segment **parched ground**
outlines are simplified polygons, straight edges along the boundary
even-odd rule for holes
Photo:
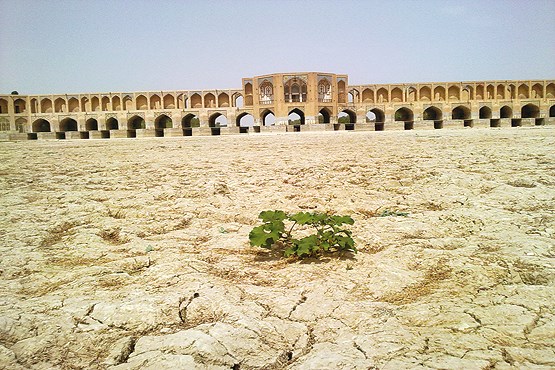
[[[394,132],[340,132],[242,136],[0,143],[0,367],[11,369],[405,369],[554,369],[555,357],[555,127]],[[352,230],[360,252],[353,256],[328,256],[318,260],[283,260],[273,253],[248,246],[248,232],[256,225],[258,212],[269,209],[327,211],[354,217]],[[380,216],[385,211],[409,213],[405,216]]]

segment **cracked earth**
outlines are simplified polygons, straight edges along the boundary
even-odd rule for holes
[[[554,369],[555,359],[555,127],[394,132],[348,132],[172,138],[19,142],[0,142],[0,368],[15,369],[399,369]],[[284,260],[274,253],[248,246],[248,233],[257,223],[258,212],[269,209],[327,211],[354,217],[352,231],[360,253],[303,260]],[[394,215],[380,217],[386,209]]]

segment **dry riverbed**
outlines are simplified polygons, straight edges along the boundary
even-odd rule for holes
[[[11,369],[363,369],[515,369],[520,368],[551,369],[555,368],[555,127],[532,128],[447,130],[398,132],[343,132],[172,138],[18,142],[0,142],[0,367]],[[352,231],[360,252],[353,256],[331,256],[316,260],[286,260],[248,245],[248,233],[257,223],[258,212],[269,209],[327,211],[354,217]],[[405,212],[409,215],[379,217],[384,210]]]

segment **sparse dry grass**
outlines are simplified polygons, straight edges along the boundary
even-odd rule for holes
[[[109,229],[105,229],[100,231],[97,235],[101,237],[104,240],[111,244],[115,245],[119,245],[124,244],[130,241],[130,238],[126,236],[121,234],[121,229],[119,228],[113,228]]]
[[[59,242],[65,237],[74,233],[73,227],[79,226],[74,222],[69,222],[65,221],[48,230],[46,237],[44,237],[40,244],[40,248],[47,248],[53,246]]]
[[[393,304],[399,305],[412,303],[432,293],[451,276],[452,270],[445,260],[439,260],[436,265],[426,269],[420,281],[414,284],[410,285],[398,292],[394,292],[382,295],[379,300]]]

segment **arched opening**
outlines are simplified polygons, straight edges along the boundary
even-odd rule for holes
[[[187,114],[186,116],[182,118],[182,126],[183,128],[187,128],[200,127],[200,121],[198,117],[194,114]]]
[[[220,93],[218,96],[218,107],[229,107],[229,95],[226,93]]]
[[[401,121],[405,122],[409,121],[413,121],[413,112],[409,109],[404,107],[399,109],[395,112],[395,121]]]
[[[117,119],[113,117],[111,117],[106,120],[106,124],[107,130],[119,130],[119,123]]]
[[[244,104],[247,106],[252,106],[253,102],[253,88],[251,83],[249,82],[248,82],[244,85],[244,89],[245,95]]]
[[[307,86],[306,82],[302,78],[293,77],[288,80],[284,85],[284,96],[285,102],[306,102]]]
[[[134,116],[128,120],[128,122],[127,126],[129,130],[145,129],[146,128],[146,124],[144,119],[142,117],[138,116]]]
[[[362,94],[362,98],[363,102],[368,103],[373,103],[374,101],[374,93],[372,89],[367,88],[363,90]]]
[[[438,86],[434,88],[434,100],[437,101],[444,101],[445,99],[445,88],[441,86]]]
[[[65,112],[65,109],[66,105],[65,100],[61,98],[57,98],[54,103],[54,106],[55,112]]]
[[[44,98],[46,99],[42,99],[40,104],[41,106],[41,113],[52,113],[53,111],[52,101],[50,99]]]
[[[532,86],[532,98],[543,98],[543,88],[541,84],[537,83]]]
[[[475,99],[478,100],[483,100],[484,98],[484,89],[483,85],[478,85],[476,88]]]
[[[350,93],[349,91],[347,95],[348,99],[348,103],[353,103],[355,99],[354,100],[354,95],[352,91]]]
[[[431,91],[430,87],[425,86],[420,89],[420,101],[431,101]]]
[[[332,87],[330,81],[327,77],[318,77],[321,78],[318,82],[318,101],[321,102],[327,103],[332,101]]]
[[[215,96],[211,93],[208,93],[204,95],[204,107],[207,108],[212,108],[216,107],[216,100]]]
[[[17,118],[15,122],[17,132],[22,133],[26,133],[27,131],[27,120],[23,118]]]
[[[383,131],[384,129],[385,114],[382,110],[375,108],[367,112],[366,117],[366,122],[370,123],[374,123],[375,129],[377,131]]]
[[[494,99],[495,95],[494,90],[495,89],[493,85],[488,85],[487,88],[487,99],[490,100]]]
[[[547,85],[546,90],[546,98],[552,99],[555,98],[555,84],[551,83]]]
[[[161,109],[161,97],[155,94],[151,96],[150,97],[150,109],[152,110],[156,110]]]
[[[356,123],[356,114],[352,111],[348,109],[344,110],[338,114],[338,123],[348,124],[352,124]]]
[[[247,113],[241,113],[236,119],[236,126],[239,127],[246,128],[254,126],[254,118],[251,114]]]
[[[216,128],[222,127],[226,127],[227,125],[227,118],[222,114],[217,112],[217,113],[212,114],[209,118],[209,127]]]
[[[288,124],[296,126],[303,125],[305,124],[305,118],[304,114],[300,109],[296,108],[289,112],[288,119]]]
[[[438,120],[442,120],[442,111],[438,108],[434,106],[430,106],[423,111],[423,120],[434,120],[434,121]]]
[[[401,89],[397,87],[391,91],[391,101],[394,102],[402,102],[403,100],[403,93]]]
[[[318,118],[318,123],[325,124],[331,123],[330,122],[331,117],[331,113],[328,108],[323,108],[319,111]]]
[[[338,102],[341,103],[345,103],[347,102],[346,85],[345,81],[342,79],[340,79],[337,84],[338,88]]]
[[[501,100],[505,99],[506,88],[504,85],[500,84],[498,86],[497,84],[497,89],[496,98],[497,100]]]
[[[399,121],[404,122],[404,129],[407,130],[412,130],[414,127],[414,118],[412,110],[409,109],[405,107],[402,107],[396,111],[394,115],[395,121]]]
[[[71,112],[75,112],[73,113],[79,112],[79,101],[75,98],[70,98],[68,101],[68,111]]]
[[[271,126],[275,124],[275,116],[273,112],[269,110],[265,110],[261,115],[261,119],[264,126]]]
[[[500,110],[500,118],[512,118],[512,108],[511,108],[508,106],[503,106]]]
[[[133,102],[131,97],[127,95],[123,99],[123,101],[125,109],[129,111],[133,109]]]
[[[192,136],[192,128],[195,127],[200,127],[200,122],[199,117],[193,114],[188,114],[182,118],[181,123],[184,137],[185,136]]]
[[[492,117],[492,113],[491,109],[487,106],[484,106],[480,108],[479,113],[479,118],[482,119],[491,119]]]
[[[7,100],[3,99],[0,99],[0,114],[7,114],[8,112],[8,104]]]
[[[173,126],[171,118],[164,114],[162,114],[155,119],[155,136],[158,137],[163,137],[164,135],[164,129],[167,128],[172,128]]]
[[[448,94],[449,100],[456,101],[460,100],[460,90],[458,86],[450,86],[448,90]]]
[[[525,99],[529,98],[529,90],[527,85],[523,84],[521,84],[518,88],[518,98],[521,99]]]
[[[235,107],[239,108],[243,108],[244,106],[244,99],[242,95],[238,94],[239,95],[236,95],[234,103]]]
[[[191,104],[191,108],[202,108],[202,100],[201,96],[197,93],[196,93],[192,95],[190,99]]]
[[[85,122],[85,127],[86,131],[97,131],[98,129],[98,121],[92,117]]]
[[[470,109],[464,106],[458,106],[452,110],[452,119],[457,120],[465,120],[470,119]]]
[[[555,117],[555,105],[554,105],[550,107],[549,112],[549,117]]]
[[[521,117],[524,118],[538,118],[539,116],[539,109],[536,105],[532,104],[528,104],[524,106],[523,106],[521,110]]]
[[[139,95],[136,99],[136,110],[146,110],[148,109],[147,100],[146,96],[142,95]]]
[[[109,111],[111,110],[110,99],[109,97],[105,96],[101,99],[102,111]]]
[[[98,97],[94,97],[91,99],[91,103],[92,111],[98,111],[100,110],[100,106],[99,99]]]
[[[164,109],[174,109],[176,108],[175,104],[175,100],[174,96],[170,94],[166,94],[163,99],[163,103]]]
[[[89,112],[91,107],[90,106],[90,102],[88,98],[87,97],[83,97],[82,99],[81,97],[81,111],[84,112]]]
[[[114,96],[112,99],[112,110],[117,111],[121,110],[122,108],[121,104],[121,100],[119,96]]]
[[[188,97],[184,94],[178,94],[176,99],[177,101],[177,109],[183,109],[187,108],[187,103]]]
[[[381,88],[377,90],[377,99],[378,103],[388,102],[388,92],[385,88]]]
[[[63,132],[74,131],[78,131],[78,127],[77,123],[74,119],[68,118],[66,118],[60,122],[60,131]]]
[[[39,119],[35,121],[34,121],[32,125],[32,131],[36,133],[39,132],[51,132],[51,126],[49,122],[47,120],[43,119]]]

